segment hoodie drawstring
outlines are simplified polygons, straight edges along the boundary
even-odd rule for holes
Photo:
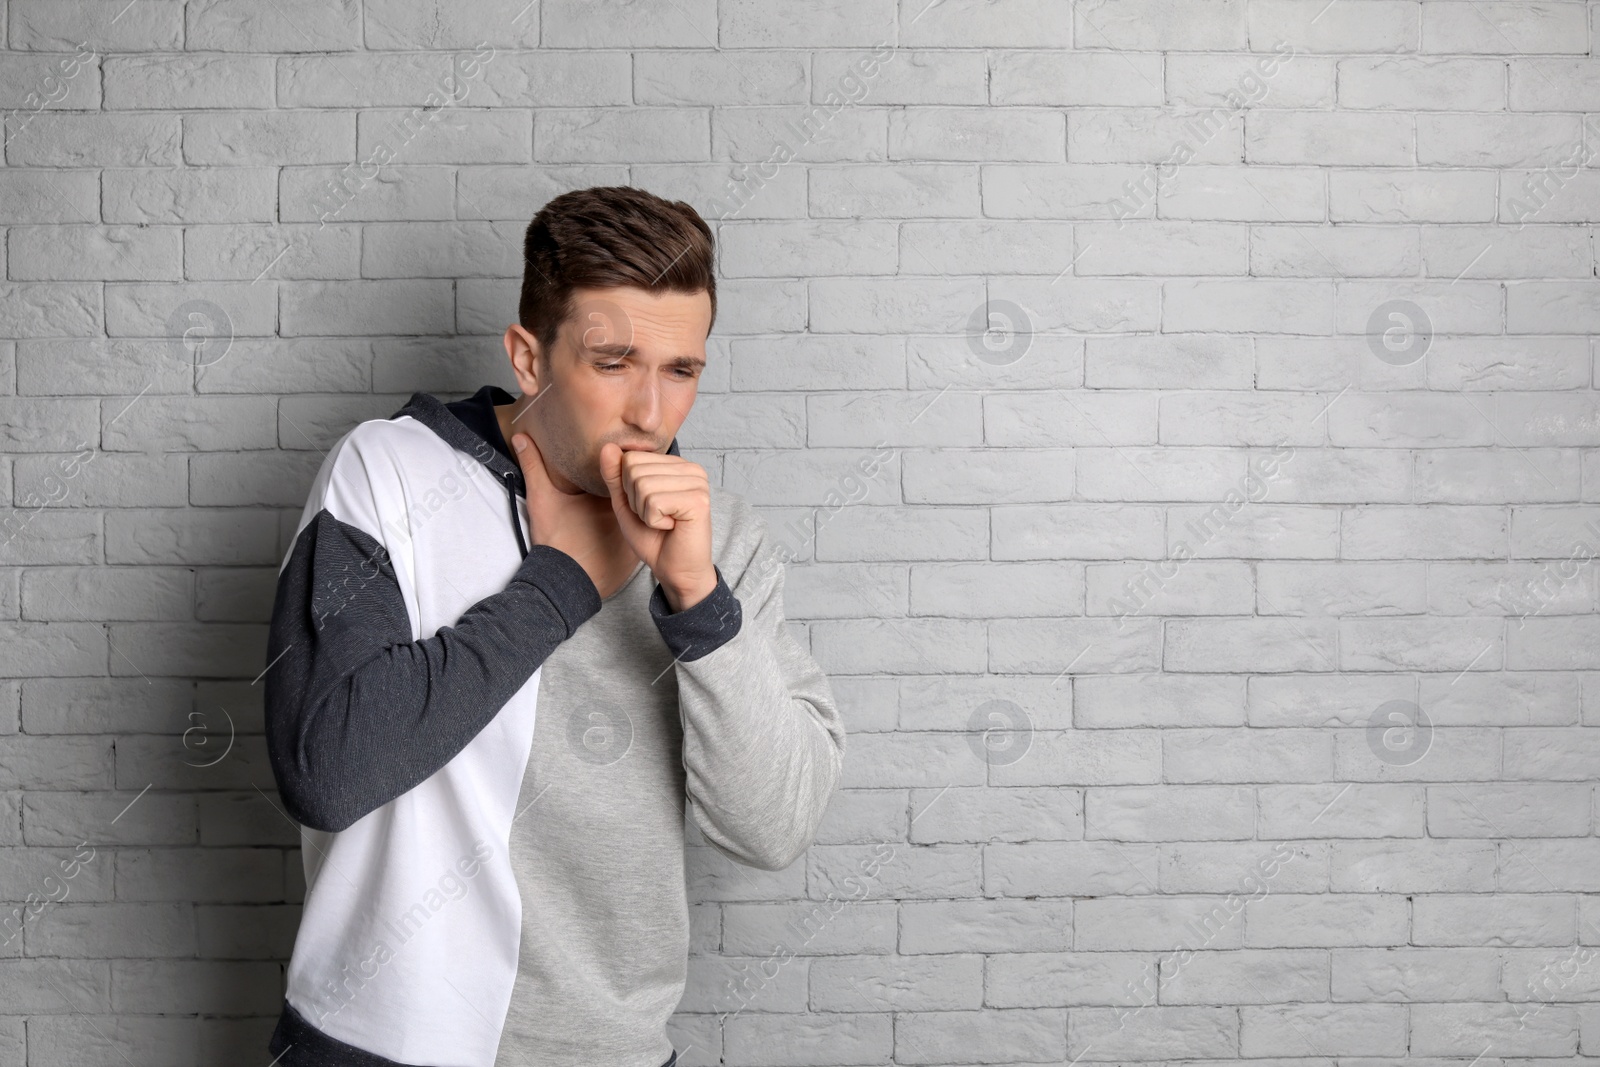
[[[529,550],[522,529],[516,506],[515,475],[511,472],[504,472],[503,475],[510,500],[510,513],[511,523],[515,532],[520,553],[523,558],[527,556]]]

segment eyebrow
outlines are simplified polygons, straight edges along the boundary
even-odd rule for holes
[[[616,358],[622,358],[635,354],[636,350],[632,345],[617,343],[603,343],[585,346],[587,351],[600,355]],[[706,365],[706,359],[684,355],[679,355],[666,361],[667,366],[703,369]]]

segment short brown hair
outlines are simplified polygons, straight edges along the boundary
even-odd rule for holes
[[[539,340],[543,353],[551,352],[561,325],[572,312],[571,295],[575,288],[635,287],[651,292],[708,292],[713,325],[716,315],[714,240],[707,224],[689,203],[668,200],[631,186],[604,186],[566,192],[550,200],[530,222],[524,237],[524,272],[518,308],[519,323]]]

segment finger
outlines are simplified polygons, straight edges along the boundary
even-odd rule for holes
[[[554,487],[544,463],[540,450],[529,434],[520,431],[513,434],[511,443],[522,471],[529,496]]]
[[[628,491],[628,478],[623,460],[627,452],[613,442],[607,442],[601,446],[600,467],[602,476],[610,493],[613,511],[620,526],[632,536],[628,538],[631,544],[637,535],[647,528],[635,512]]]
[[[639,514],[646,524],[656,529],[671,530],[681,521],[691,521],[705,510],[708,503],[706,495],[703,491],[692,487],[676,490],[642,492]]]

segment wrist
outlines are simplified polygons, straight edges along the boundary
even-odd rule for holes
[[[714,571],[709,578],[701,578],[685,583],[677,583],[661,582],[663,594],[673,612],[678,613],[693,607],[702,601],[714,591],[719,581]]]

